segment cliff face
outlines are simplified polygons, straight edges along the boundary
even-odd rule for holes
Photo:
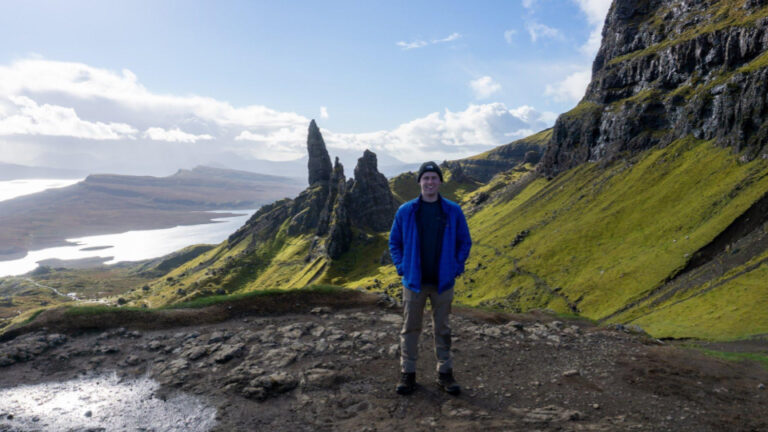
[[[766,156],[765,143],[768,137],[768,9],[766,0],[724,0],[717,2],[690,0],[661,1],[618,0],[613,3],[605,22],[602,45],[593,64],[593,76],[584,98],[576,108],[558,119],[540,168],[545,174],[553,175],[588,161],[609,161],[687,136],[713,141],[741,153],[744,161]]]

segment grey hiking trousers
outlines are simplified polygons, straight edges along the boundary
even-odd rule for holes
[[[415,372],[418,355],[418,343],[422,329],[423,315],[428,297],[432,308],[435,353],[437,364],[437,372],[442,373],[447,372],[453,368],[451,353],[451,329],[449,325],[449,318],[454,292],[453,288],[438,295],[436,285],[424,285],[419,293],[404,287],[403,292],[404,317],[402,330],[400,336],[401,360],[401,372]]]

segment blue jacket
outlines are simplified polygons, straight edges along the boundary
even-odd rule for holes
[[[421,288],[420,235],[417,220],[417,212],[421,203],[420,197],[402,204],[396,214],[391,230],[389,240],[390,253],[398,274],[403,277],[403,285],[415,292],[419,292]],[[443,292],[453,287],[455,278],[462,273],[471,248],[471,238],[465,217],[459,205],[440,196],[442,215],[444,221],[438,272],[438,293]]]

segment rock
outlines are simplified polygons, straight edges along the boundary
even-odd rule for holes
[[[571,377],[580,375],[580,373],[578,370],[572,369],[574,370],[567,370],[562,373],[562,376],[565,377]]]
[[[283,368],[289,365],[294,362],[297,358],[297,354],[291,350],[286,348],[276,348],[269,351],[263,356],[262,360],[267,363],[276,368]]]
[[[67,342],[67,338],[65,335],[57,334],[51,334],[46,337],[48,345],[53,347],[61,345]]]
[[[358,159],[354,172],[354,181],[349,191],[349,216],[353,226],[359,228],[368,228],[376,232],[389,231],[396,211],[398,207],[392,194],[386,177],[378,171],[376,154],[366,149],[362,157]]]
[[[298,380],[291,374],[284,372],[279,372],[266,376],[261,376],[254,379],[250,382],[249,386],[243,390],[243,394],[247,397],[263,400],[271,395],[283,393],[293,390],[298,384]]]
[[[204,346],[194,346],[182,353],[182,356],[194,361],[208,354],[208,348]]]
[[[482,328],[479,332],[479,333],[486,336],[495,337],[500,337],[502,333],[500,328],[496,326],[489,326]]]
[[[224,363],[229,361],[242,352],[242,351],[245,346],[243,343],[228,345],[223,345],[212,358],[217,363]]]
[[[135,355],[129,355],[124,361],[125,364],[131,366],[135,366],[142,362],[141,358]]]
[[[312,315],[313,314],[328,314],[332,312],[331,307],[322,306],[320,307],[316,307],[311,310]]]
[[[400,354],[400,348],[399,344],[394,344],[390,345],[387,351],[387,353],[388,357],[393,358],[399,358]]]
[[[90,418],[92,417],[92,412],[93,411],[89,410],[84,413],[84,415],[85,417]]]
[[[398,326],[401,326],[403,322],[403,318],[401,315],[393,314],[385,314],[380,317],[380,320],[386,323],[389,323],[394,324]]]
[[[208,344],[210,344],[222,342],[230,338],[231,334],[226,333],[228,332],[221,331],[217,331],[213,333],[212,333],[209,338],[208,340]]]
[[[310,123],[308,131],[307,145],[308,155],[308,166],[309,176],[308,181],[310,186],[320,182],[326,182],[330,180],[332,171],[331,161],[322,135],[314,119]]]
[[[321,388],[326,389],[332,386],[340,379],[340,375],[333,370],[320,368],[316,368],[306,371],[301,381],[302,388]]]
[[[566,409],[552,405],[544,407],[540,408],[529,409],[510,407],[509,410],[516,415],[522,417],[523,422],[528,423],[545,423],[576,421],[585,417],[579,411]]]
[[[0,353],[0,367],[10,366],[11,365],[17,362],[16,361],[16,360],[6,353]]]
[[[167,365],[166,371],[172,375],[176,375],[180,372],[189,368],[189,363],[186,359],[180,358],[172,361]]]
[[[758,389],[761,390],[765,390],[766,386],[762,383],[761,383],[759,384],[758,385]]]

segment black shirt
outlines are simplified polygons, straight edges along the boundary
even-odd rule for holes
[[[438,284],[438,274],[440,253],[441,215],[440,201],[429,203],[422,200],[420,203],[419,213],[420,251],[422,278],[422,283],[434,284]]]

